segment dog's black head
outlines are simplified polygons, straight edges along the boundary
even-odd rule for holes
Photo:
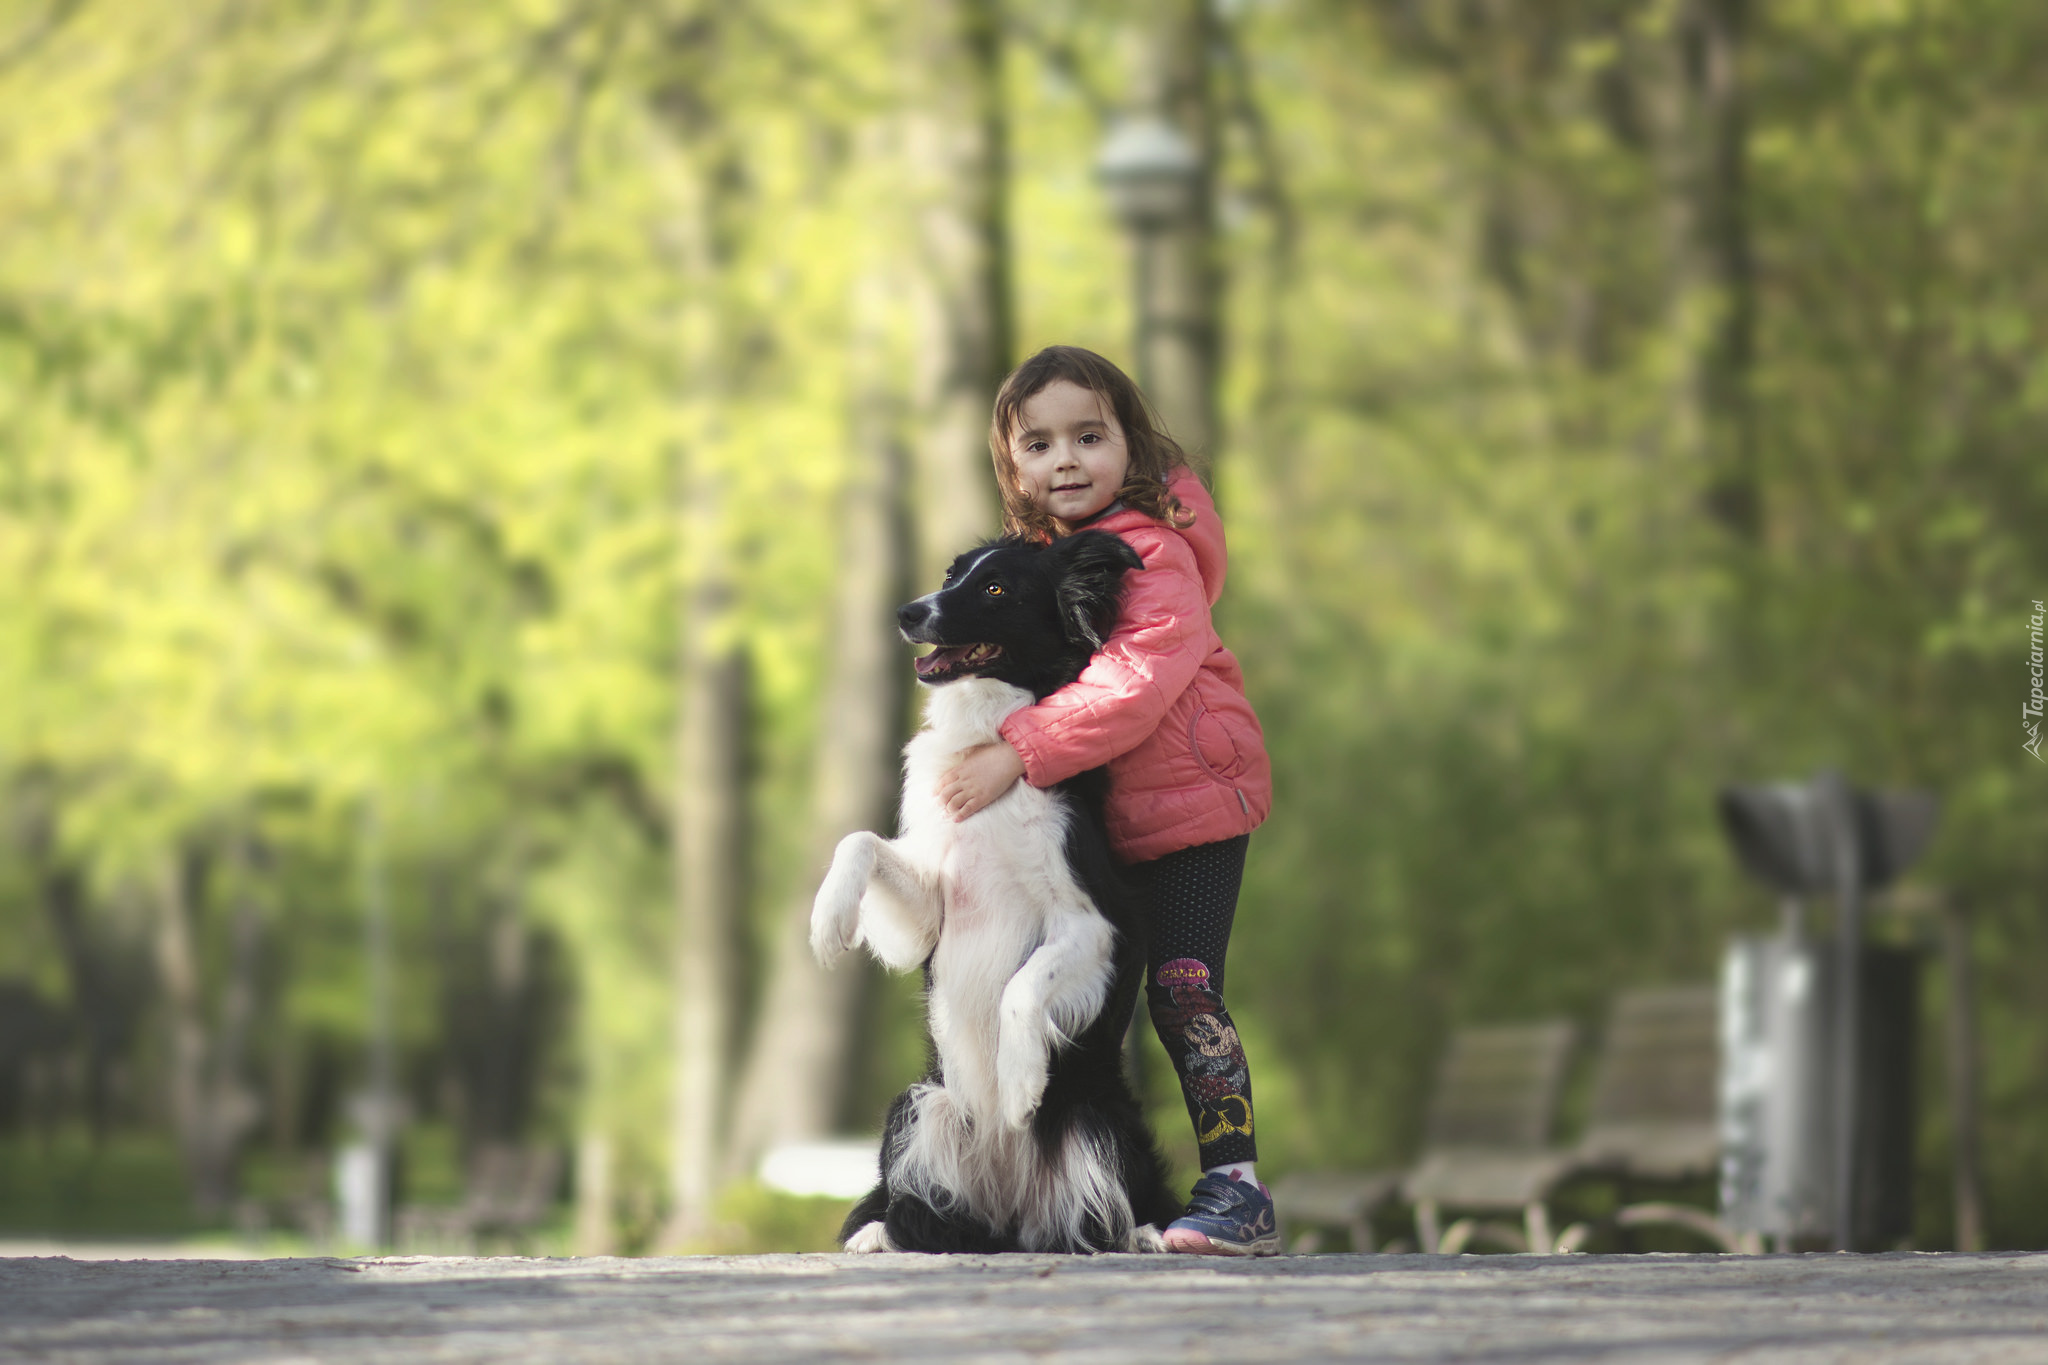
[[[972,676],[991,677],[1044,696],[1075,678],[1115,625],[1125,571],[1143,566],[1139,556],[1121,539],[1107,532],[1085,531],[1044,544],[1007,536],[958,556],[939,590],[899,608],[898,621],[905,640],[939,646],[916,663],[919,682],[935,685]]]

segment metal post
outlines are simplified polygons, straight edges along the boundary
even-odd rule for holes
[[[1944,949],[1949,980],[1947,1065],[1953,1138],[1955,1218],[1954,1244],[1957,1251],[1982,1251],[1985,1243],[1980,1153],[1980,1062],[1976,1023],[1976,994],[1970,921],[1961,891],[1945,896],[1941,908]]]
[[[1780,919],[1781,935],[1787,943],[1795,944],[1803,940],[1805,920],[1803,900],[1799,896],[1785,895],[1780,898]]]
[[[1833,1033],[1833,1245],[1836,1250],[1854,1250],[1859,1049],[1858,1045],[1861,965],[1861,851],[1852,794],[1838,774],[1825,774],[1822,779],[1828,792],[1833,824],[1833,867],[1838,903]]]
[[[369,1099],[364,1126],[373,1161],[372,1243],[380,1248],[391,1245],[395,1126],[395,1079],[389,910],[379,812],[374,802],[365,807],[362,877],[365,911],[370,1020]]]
[[[1156,394],[1160,375],[1154,352],[1158,325],[1156,280],[1158,272],[1159,232],[1145,223],[1135,223],[1130,226],[1132,250],[1132,275],[1134,290],[1134,350],[1137,383],[1149,395]]]

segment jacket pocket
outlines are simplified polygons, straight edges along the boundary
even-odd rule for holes
[[[1226,786],[1235,786],[1237,779],[1242,776],[1245,766],[1227,726],[1198,699],[1188,723],[1189,746],[1198,765],[1210,779]]]

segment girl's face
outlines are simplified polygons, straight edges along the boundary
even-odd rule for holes
[[[1102,511],[1116,498],[1125,481],[1130,459],[1122,428],[1096,393],[1066,380],[1055,380],[1023,403],[1009,445],[1021,488],[1036,508],[1067,524],[1084,520]]]

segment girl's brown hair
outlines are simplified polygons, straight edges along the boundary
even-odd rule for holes
[[[1192,525],[1195,515],[1168,491],[1167,480],[1173,470],[1190,464],[1183,450],[1165,431],[1135,383],[1114,364],[1093,351],[1071,346],[1049,346],[1026,360],[1007,377],[996,396],[989,435],[990,449],[1002,501],[1005,533],[1050,540],[1060,532],[1057,520],[1031,502],[1021,484],[1009,447],[1012,433],[1019,427],[1023,405],[1048,386],[1063,379],[1089,391],[1105,401],[1123,432],[1129,461],[1125,480],[1116,497],[1121,503],[1176,526]]]

